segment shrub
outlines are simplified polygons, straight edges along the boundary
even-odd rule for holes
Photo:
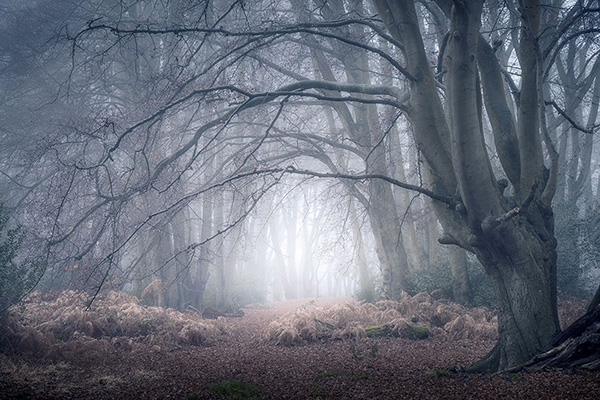
[[[293,345],[320,340],[329,339],[362,338],[372,336],[397,336],[412,339],[424,338],[430,335],[448,335],[458,338],[473,338],[497,339],[497,318],[494,313],[481,307],[470,310],[458,304],[451,303],[447,300],[436,300],[427,293],[420,293],[413,296],[404,293],[401,301],[380,301],[374,304],[364,302],[337,304],[327,309],[317,306],[308,308],[304,307],[283,316],[265,328],[262,335],[264,341],[282,345]]]
[[[472,297],[472,305],[475,307],[481,307],[496,308],[496,298],[488,276],[479,262],[473,254],[467,254],[467,269],[471,285]]]
[[[170,309],[142,306],[137,298],[121,292],[112,291],[95,301],[88,310],[88,295],[82,292],[65,291],[60,293],[56,299],[48,302],[40,301],[40,292],[34,292],[28,297],[20,311],[14,308],[7,328],[11,330],[13,340],[12,347],[22,352],[53,359],[72,359],[80,356],[101,355],[117,349],[121,351],[132,351],[139,347],[141,343],[152,345],[157,349],[191,345],[195,346],[210,344],[229,329],[223,318],[209,321],[202,319],[198,313],[183,313]]]
[[[407,277],[409,282],[410,293],[413,294],[424,292],[430,293],[437,290],[442,290],[444,297],[451,298],[452,294],[452,276],[450,268],[448,264],[430,265],[425,264],[417,269],[411,270]]]
[[[42,263],[38,260],[35,261],[19,259],[18,252],[25,238],[25,233],[21,227],[17,226],[13,228],[9,228],[9,218],[4,211],[3,204],[0,202],[0,318],[10,306],[21,300],[37,283],[43,272]]]
[[[256,395],[264,393],[263,389],[251,384],[234,379],[230,379],[228,380],[222,381],[208,386],[207,389],[227,398],[246,399],[244,398],[257,399]]]

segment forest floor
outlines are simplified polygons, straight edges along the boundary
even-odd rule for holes
[[[68,361],[51,361],[22,356],[0,355],[0,399],[32,398],[37,399],[238,399],[246,398],[263,399],[597,399],[600,392],[600,373],[584,371],[555,371],[507,375],[495,374],[468,374],[448,372],[453,367],[470,365],[494,346],[493,340],[452,339],[446,335],[439,335],[420,340],[383,337],[329,340],[291,346],[268,344],[261,337],[264,328],[287,313],[305,305],[310,299],[265,304],[243,309],[245,316],[228,318],[229,331],[210,346],[185,346],[168,350],[155,345],[137,347],[135,351],[115,351],[98,357],[92,354]],[[318,306],[332,305],[341,299],[316,299]]]

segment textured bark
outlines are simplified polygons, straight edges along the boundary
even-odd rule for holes
[[[419,25],[413,2],[408,0],[393,1],[375,0],[374,2],[387,28],[394,37],[403,43],[406,62],[406,67],[412,75],[416,77],[416,81],[410,81],[409,85],[411,96],[409,117],[414,128],[414,136],[417,147],[422,152],[436,179],[433,183],[434,189],[441,193],[454,194],[456,187],[456,179],[449,150],[450,146],[450,135],[449,128],[445,119],[443,107],[439,99],[434,77],[431,72],[431,67],[424,50],[424,45],[420,32]]]
[[[507,175],[508,179],[515,184],[515,188],[519,188],[521,166],[520,165],[519,148],[514,117],[510,109],[506,98],[502,75],[499,65],[493,50],[489,44],[480,36],[478,42],[478,64],[482,79],[485,105],[494,136],[494,141],[503,169]]]
[[[521,165],[520,192],[521,196],[527,196],[536,181],[542,180],[544,175],[544,166],[540,136],[539,117],[538,86],[542,82],[538,82],[537,72],[536,51],[534,42],[539,33],[540,9],[539,0],[524,0],[523,21],[521,28],[519,46],[519,59],[521,67],[521,80],[520,103],[518,110],[518,136]]]
[[[556,302],[556,241],[553,236],[550,215],[551,211],[540,206],[528,211],[527,218],[515,218],[487,235],[486,240],[480,240],[476,249],[476,253],[492,282],[497,298],[498,307],[499,341],[492,351],[483,359],[472,366],[471,370],[501,371],[523,363],[551,347],[552,337],[560,330]]]
[[[562,332],[554,337],[552,349],[536,356],[525,363],[509,370],[513,373],[524,369],[529,372],[538,371],[544,369],[566,369],[579,368],[591,370],[600,370],[600,306],[596,306],[595,308],[591,309],[584,315]]]

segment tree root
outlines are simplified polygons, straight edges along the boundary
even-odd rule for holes
[[[570,326],[555,336],[553,343],[554,347],[550,350],[536,356],[529,361],[516,367],[507,370],[502,372],[515,372],[523,370],[529,372],[533,372],[548,369],[565,369],[580,368],[590,370],[600,370],[600,305],[590,311],[576,321]]]

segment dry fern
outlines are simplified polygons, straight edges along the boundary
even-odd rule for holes
[[[476,338],[497,339],[497,319],[492,311],[481,308],[470,310],[460,305],[443,300],[436,300],[427,293],[420,293],[414,296],[404,293],[401,302],[386,300],[372,304],[363,302],[355,303],[342,303],[326,308],[317,306],[307,309],[303,308],[287,314],[272,323],[263,330],[262,337],[265,342],[276,344],[292,345],[324,339],[362,338],[367,336],[365,327],[384,326],[395,332],[400,332],[416,323],[428,325],[431,335],[449,335],[455,338]]]
[[[31,353],[36,356],[57,359],[79,358],[84,354],[89,358],[94,358],[103,353],[113,351],[117,348],[121,351],[134,351],[136,342],[171,347],[179,345],[201,345],[209,343],[229,329],[223,317],[213,321],[203,320],[200,315],[183,313],[170,309],[142,306],[137,298],[121,292],[112,291],[95,301],[91,308],[87,308],[88,297],[85,293],[70,291],[63,291],[52,301],[41,301],[40,293],[33,293],[26,302],[23,309],[13,308],[6,331],[11,334],[13,344],[19,351]]]

